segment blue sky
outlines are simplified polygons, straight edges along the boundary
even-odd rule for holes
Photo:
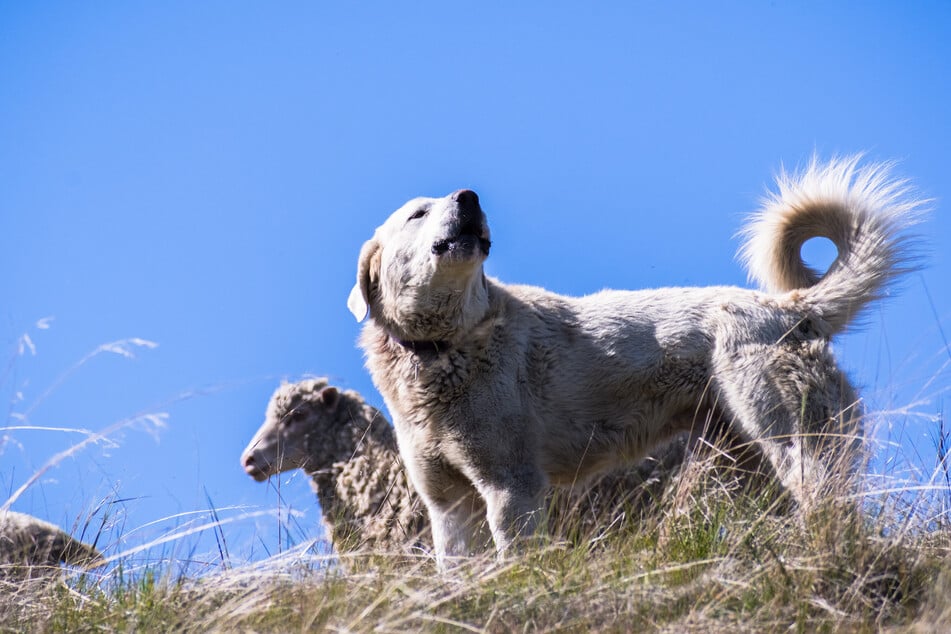
[[[257,559],[278,548],[273,516],[242,517],[278,508],[277,490],[252,481],[239,467],[239,454],[260,422],[269,395],[281,379],[323,374],[380,406],[354,342],[359,328],[345,307],[360,245],[387,215],[409,198],[471,187],[479,193],[494,234],[489,274],[570,294],[676,285],[747,284],[734,235],[781,165],[795,168],[810,157],[865,151],[871,160],[899,159],[898,172],[937,202],[926,225],[927,269],[908,277],[898,298],[875,307],[863,329],[838,341],[839,356],[874,408],[909,411],[887,417],[904,460],[930,473],[934,459],[929,436],[948,399],[951,325],[951,214],[951,6],[942,2],[779,2],[768,3],[202,3],[3,3],[0,8],[0,338],[6,358],[0,378],[8,425],[98,430],[142,414],[163,414],[164,427],[139,421],[55,464],[11,505],[70,528],[93,512],[115,523],[106,551],[113,555],[197,520],[212,505],[233,522],[223,528],[234,560]],[[58,452],[83,438],[78,432],[9,429],[0,433],[0,504]],[[317,504],[303,476],[282,479],[282,503],[302,512],[294,538],[318,536]],[[151,553],[213,561],[218,551],[208,530]],[[125,345],[134,359],[101,346],[134,337],[159,346]]]

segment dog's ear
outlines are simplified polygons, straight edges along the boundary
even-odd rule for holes
[[[372,286],[378,282],[380,273],[380,264],[381,252],[380,243],[374,238],[364,243],[359,257],[356,283],[351,291],[347,302],[347,306],[358,322],[363,321],[369,313],[370,294]]]

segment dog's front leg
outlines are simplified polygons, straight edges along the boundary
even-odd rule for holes
[[[481,498],[472,487],[467,487],[466,492],[460,492],[458,497],[451,502],[441,497],[427,502],[427,509],[430,517],[432,534],[437,565],[440,570],[445,570],[460,558],[469,556],[477,552],[484,551],[488,538],[483,529],[485,525],[485,506]]]
[[[525,540],[535,534],[539,527],[544,526],[544,507],[542,503],[542,494],[547,481],[541,470],[528,465],[516,465],[502,473],[502,478],[481,481],[477,486],[486,504],[486,515],[498,555],[504,557],[523,545]]]
[[[485,505],[483,499],[469,481],[459,472],[439,459],[406,462],[410,478],[425,503],[430,520],[437,567],[445,571],[456,559],[484,551],[490,539],[485,530]]]

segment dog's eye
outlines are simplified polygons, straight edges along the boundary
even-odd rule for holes
[[[428,208],[423,207],[417,210],[411,215],[409,216],[408,221],[416,220],[425,216],[428,212]]]

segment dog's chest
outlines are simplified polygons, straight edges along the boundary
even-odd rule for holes
[[[495,400],[493,390],[486,388],[496,385],[501,364],[492,358],[488,346],[450,349],[439,353],[404,354],[391,369],[397,380],[389,382],[389,390],[385,395],[391,407],[404,424],[419,429],[427,429],[440,436],[451,435],[460,431],[460,425],[477,424],[486,417],[485,407]],[[497,380],[487,382],[487,376]]]

